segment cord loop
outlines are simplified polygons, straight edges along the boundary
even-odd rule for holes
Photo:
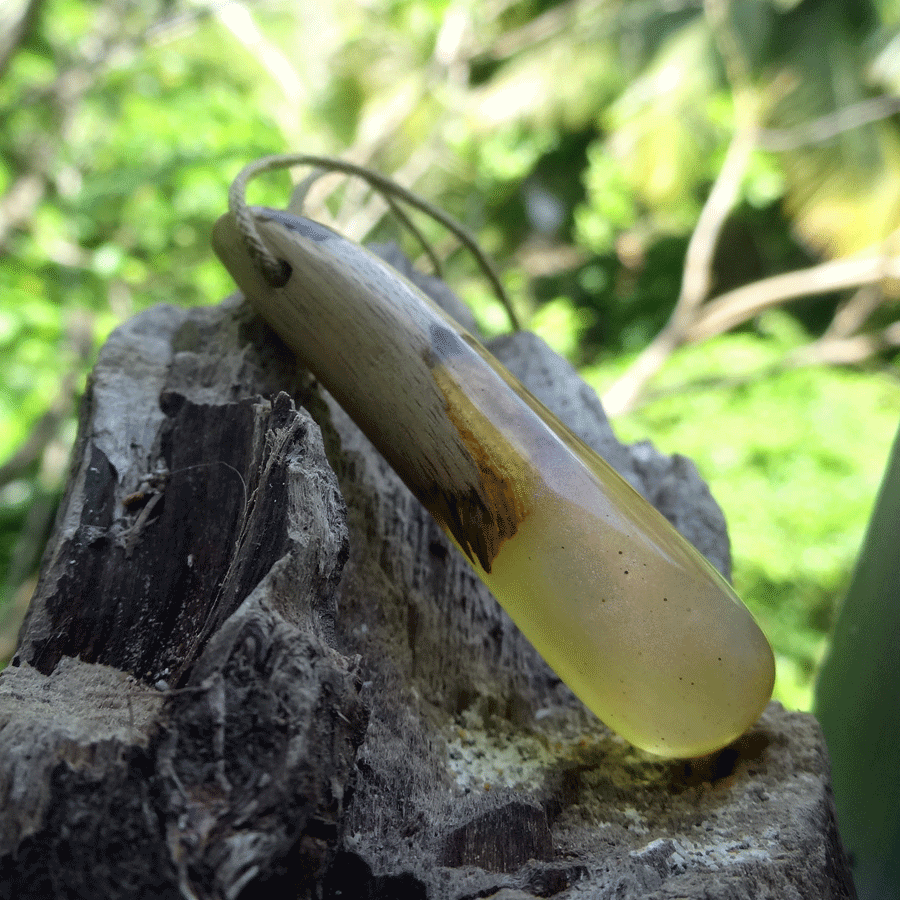
[[[234,179],[229,190],[229,209],[245,242],[248,254],[258,267],[265,280],[273,287],[282,287],[290,277],[291,271],[288,263],[275,257],[258,232],[254,216],[245,199],[247,183],[258,175],[272,170],[302,165],[312,166],[316,168],[297,188],[291,206],[301,205],[312,182],[317,178],[329,172],[339,172],[361,178],[382,195],[405,227],[409,229],[424,247],[440,276],[440,266],[434,251],[399,204],[404,203],[426,214],[444,226],[472,253],[506,311],[514,330],[520,330],[521,326],[510,299],[501,282],[497,271],[472,234],[451,216],[385,176],[359,165],[335,158],[302,154],[283,154],[263,157],[245,166]]]

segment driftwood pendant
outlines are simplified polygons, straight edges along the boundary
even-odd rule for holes
[[[261,273],[231,212],[214,226],[213,248],[249,300],[350,415],[453,540],[500,603],[559,676],[605,723],[638,747],[666,757],[694,757],[722,748],[754,723],[768,702],[774,682],[774,657],[765,636],[724,578],[638,493],[539,402],[475,340],[409,282],[369,252],[318,223],[287,213],[254,207],[255,226],[267,249],[284,265],[285,283],[275,287]]]

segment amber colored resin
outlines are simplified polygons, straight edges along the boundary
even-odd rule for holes
[[[445,529],[504,608],[559,676],[605,723],[638,747],[668,757],[696,756],[713,751],[735,739],[757,719],[769,699],[774,681],[774,658],[765,636],[723,577],[652,506],[538,402],[490,354],[407,281],[368,252],[315,222],[273,211],[258,210],[258,228],[272,251],[291,266],[292,275],[282,288],[268,286],[250,260],[230,214],[216,223],[214,247],[244,293],[336,398]]]

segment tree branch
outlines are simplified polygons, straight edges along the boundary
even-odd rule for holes
[[[780,129],[761,129],[758,136],[759,145],[762,149],[774,152],[785,152],[816,144],[825,143],[846,132],[900,114],[900,97],[881,96],[853,104],[813,120],[793,127]]]
[[[741,181],[755,144],[755,128],[749,126],[739,130],[732,140],[724,162],[702,211],[688,246],[679,298],[666,326],[604,395],[603,403],[609,415],[614,416],[632,408],[645,385],[660,369],[671,354],[688,340],[688,329],[698,316],[698,310],[708,294],[712,279],[712,266],[715,249],[721,229],[737,198]]]
[[[687,330],[697,317],[699,308],[708,295],[712,282],[712,268],[715,251],[722,228],[738,198],[743,177],[756,144],[757,126],[757,109],[751,93],[747,68],[730,21],[728,0],[706,0],[704,7],[707,21],[725,65],[735,98],[735,133],[729,145],[725,159],[704,205],[688,246],[679,296],[671,316],[663,330],[604,395],[603,403],[609,415],[620,414],[633,406],[645,385],[659,370],[671,353],[687,341]]]
[[[251,13],[243,3],[229,3],[224,5],[216,5],[213,9],[214,15],[221,23],[256,60],[278,86],[282,93],[289,109],[293,112],[307,89],[302,79],[290,61],[275,44],[268,40],[257,25]]]
[[[886,350],[900,346],[900,322],[896,322],[878,331],[844,337],[830,337],[826,336],[797,351],[793,358],[800,364],[818,364],[848,365],[859,364]]]
[[[686,342],[697,342],[720,334],[745,322],[766,310],[793,299],[861,287],[868,284],[875,284],[887,278],[900,279],[900,256],[895,257],[878,255],[831,261],[801,270],[770,277],[728,292],[705,305],[700,316],[686,330],[684,336]]]
[[[8,3],[0,10],[0,80],[4,77],[16,53],[29,36],[38,21],[43,0],[27,0],[27,2],[20,3],[15,7]]]

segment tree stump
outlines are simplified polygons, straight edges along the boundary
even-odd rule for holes
[[[854,890],[835,825],[826,750],[815,719],[771,704],[759,724],[735,744],[704,760],[665,763],[631,748],[588,713],[527,643],[436,525],[338,406],[298,367],[272,332],[236,296],[213,308],[155,307],[115,331],[102,351],[86,392],[70,478],[15,658],[0,677],[0,898],[253,898],[428,898],[817,898],[852,898]],[[522,333],[494,342],[492,350],[528,387],[650,499],[727,575],[730,555],[723,517],[690,461],[616,443],[596,397],[571,368],[531,334]],[[439,281],[413,276],[457,316],[467,315]],[[385,251],[399,269],[409,265],[393,251]]]

